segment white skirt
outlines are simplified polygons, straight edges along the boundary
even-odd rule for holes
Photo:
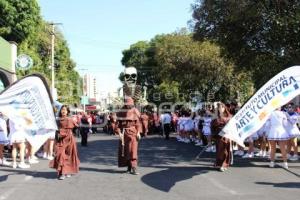
[[[19,143],[25,142],[26,140],[26,133],[23,131],[15,131],[17,132],[12,132],[10,133],[8,139],[9,137],[10,144]]]
[[[294,127],[294,128],[288,131],[290,138],[295,138],[300,137],[300,133],[298,127]]]
[[[290,136],[286,130],[281,130],[273,128],[273,129],[271,128],[267,133],[267,139],[270,140],[280,141],[289,140],[290,138]]]
[[[203,129],[202,130],[204,135],[206,136],[210,136],[211,134],[211,130],[210,126],[203,126]]]

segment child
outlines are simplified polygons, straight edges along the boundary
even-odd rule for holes
[[[207,147],[206,152],[216,152],[216,150],[212,144],[212,140],[211,127],[212,118],[210,114],[210,111],[208,110],[206,110],[206,112],[203,118],[203,127],[202,131],[205,136],[206,136],[208,144]]]
[[[7,127],[7,123],[5,119],[3,117],[2,113],[0,113],[0,165],[5,166],[10,166],[11,164],[10,162],[6,161],[6,160],[3,155],[3,150],[5,144],[6,146],[9,142],[7,135],[8,135]]]
[[[288,159],[292,161],[296,161],[300,158],[298,156],[298,152],[297,137],[299,137],[300,136],[300,132],[297,126],[297,121],[299,116],[295,111],[294,104],[292,103],[290,103],[287,108],[288,109],[287,111],[288,115],[287,116],[288,122],[286,127],[289,135],[290,135],[290,139],[288,142],[288,146],[287,151],[288,155]],[[293,154],[294,155],[290,155],[292,147],[294,151]]]
[[[56,147],[55,158],[50,163],[50,167],[56,169],[58,174],[58,178],[59,180],[63,180],[67,177],[69,177],[73,174],[78,173],[79,169],[79,164],[80,162],[78,156],[76,142],[74,137],[72,131],[75,125],[74,121],[69,116],[70,111],[68,107],[64,104],[61,108],[59,115],[58,128],[59,126],[58,135],[58,141],[56,141]]]

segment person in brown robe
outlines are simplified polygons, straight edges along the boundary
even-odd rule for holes
[[[223,172],[228,169],[231,159],[231,152],[230,148],[231,142],[229,139],[219,135],[220,132],[226,124],[230,119],[231,115],[224,103],[218,103],[217,112],[217,118],[212,121],[211,124],[211,129],[212,133],[215,137],[216,141],[216,156],[215,167],[220,169],[219,170]]]
[[[72,118],[68,117],[68,116],[70,112],[69,108],[65,105],[63,105],[60,110],[58,124],[58,128],[59,128],[56,140],[55,149],[55,159],[50,162],[49,166],[56,169],[58,174],[58,179],[61,180],[66,179],[64,178],[69,177],[73,174],[74,174],[78,173],[79,169],[79,164],[80,162],[78,156],[76,142],[72,132],[72,130],[75,126],[76,125],[72,119]]]
[[[134,175],[138,175],[137,169],[138,153],[138,142],[141,136],[140,135],[141,130],[140,115],[139,111],[134,107],[134,102],[132,98],[129,97],[125,99],[125,104],[121,111],[117,113],[117,120],[115,132],[120,138],[119,144],[118,159],[118,167],[127,167],[127,173],[130,173]]]
[[[141,117],[142,129],[142,136],[147,137],[149,130],[149,118],[147,114],[148,113],[142,113],[140,119]]]

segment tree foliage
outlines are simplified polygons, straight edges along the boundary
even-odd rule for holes
[[[257,88],[261,86],[268,79],[283,69],[292,65],[299,64],[300,60],[300,1],[278,0],[248,0],[236,1],[220,0],[216,1],[206,0],[197,0],[193,7],[193,16],[194,20],[192,25],[194,29],[194,38],[201,41],[206,40],[212,40],[216,42],[224,48],[223,53],[235,62],[238,70],[251,74]]]
[[[232,82],[233,79],[239,80],[246,77],[235,72],[235,66],[228,60],[221,55],[221,48],[217,45],[208,41],[200,42],[194,41],[190,34],[183,32],[176,32],[172,34],[160,35],[155,36],[150,42],[141,42],[131,45],[130,49],[123,51],[123,57],[122,62],[125,66],[134,65],[143,76],[139,76],[140,83],[145,85],[149,88],[148,93],[148,100],[152,102],[179,101],[190,101],[196,91],[203,101],[212,100],[234,100],[238,95],[243,99],[248,97],[250,92],[242,84],[238,85]],[[252,81],[248,79],[244,83],[248,86],[252,85]],[[214,93],[214,99],[208,99],[208,93]]]
[[[1,27],[0,30],[0,35],[6,39],[10,41],[14,41],[18,43],[22,42],[25,39],[36,29],[36,25],[41,22],[40,9],[38,4],[36,0],[0,0],[0,17],[1,15],[0,22]]]
[[[36,0],[0,0],[0,36],[10,41],[14,41],[18,43],[18,54],[27,54],[33,59],[34,65],[31,69],[25,71],[21,70],[17,70],[18,77],[20,77],[36,72],[40,73],[45,76],[49,85],[51,85],[51,71],[50,67],[51,63],[50,61],[51,57],[51,25],[42,19],[39,6]],[[82,86],[81,79],[77,71],[74,69],[76,65],[70,57],[70,52],[67,43],[62,34],[57,28],[55,31],[55,87],[57,88],[59,100],[65,103],[75,103],[79,101]]]

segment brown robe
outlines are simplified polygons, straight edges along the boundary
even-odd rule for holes
[[[132,167],[137,167],[138,153],[138,145],[137,134],[141,132],[140,114],[138,110],[136,108],[132,108],[127,110],[123,110],[122,112],[117,113],[117,118],[116,131],[115,131],[117,134],[124,133],[124,146],[123,148],[121,140],[119,141],[118,160],[118,166],[121,167],[131,166]]]
[[[149,123],[149,118],[147,114],[146,113],[142,113],[141,116],[142,130],[143,135],[146,136],[147,136],[147,135],[149,131],[149,127],[148,129]]]
[[[229,120],[229,118],[216,118],[218,119],[214,119],[211,123],[211,127],[212,133],[215,137],[216,139],[216,156],[215,167],[219,168],[223,167],[228,168],[231,160],[230,141],[230,140],[226,138],[219,135],[218,134],[223,128]]]
[[[56,141],[55,148],[55,159],[50,162],[49,166],[56,169],[59,175],[73,174],[78,173],[79,169],[79,164],[80,162],[78,157],[77,148],[76,142],[72,132],[72,130],[75,126],[75,124],[72,119],[68,117],[65,117],[60,119],[58,123],[59,131],[59,139],[60,140]]]

